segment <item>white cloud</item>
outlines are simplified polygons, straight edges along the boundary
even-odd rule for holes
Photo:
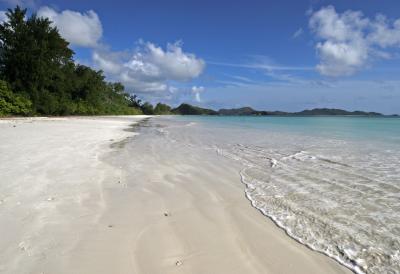
[[[208,61],[207,64],[219,66],[234,67],[243,68],[254,69],[258,69],[272,71],[305,71],[314,70],[314,68],[312,67],[306,67],[304,66],[300,67],[292,66],[284,66],[278,65],[271,63],[271,64],[267,62],[243,63],[232,63],[218,62]]]
[[[195,86],[194,87],[193,85],[192,90],[193,95],[194,93],[195,101],[200,103],[201,102],[201,98],[200,93],[201,93],[205,90],[204,87],[200,86],[199,87]]]
[[[135,72],[135,74],[140,74],[143,76],[157,79],[162,78],[179,81],[185,81],[190,80],[200,75],[205,66],[205,62],[201,59],[197,59],[195,55],[190,53],[184,53],[182,50],[182,46],[180,43],[168,44],[166,50],[159,47],[152,43],[146,43],[137,51],[126,65],[129,69]]]
[[[309,27],[316,35],[320,41],[316,43],[316,50],[321,62],[317,65],[317,69],[322,75],[331,76],[336,76],[351,75],[369,65],[373,59],[386,58],[390,58],[390,53],[385,49],[389,47],[400,47],[400,18],[392,23],[383,15],[378,15],[373,19],[367,18],[359,11],[353,11],[349,10],[338,14],[333,6],[327,6],[311,14],[309,22]]]
[[[170,44],[164,49],[150,42],[145,43],[141,42],[139,47],[131,54],[115,52],[111,52],[107,50],[98,50],[93,53],[93,60],[98,68],[103,70],[114,79],[122,82],[127,86],[133,88],[137,92],[158,92],[167,91],[171,88],[169,84],[170,81],[184,82],[189,81],[199,76],[203,71],[205,67],[205,62],[193,54],[184,52],[180,43]]]
[[[95,12],[91,10],[85,13],[78,12],[69,10],[65,10],[61,12],[58,12],[53,9],[49,7],[44,6],[39,9],[37,13],[38,16],[41,17],[49,18],[53,23],[59,30],[61,35],[68,41],[72,44],[77,46],[88,47],[96,47],[98,44],[98,42],[102,36],[102,25],[98,16]]]
[[[380,14],[376,16],[376,20],[370,24],[373,31],[367,36],[368,40],[379,45],[384,48],[389,47],[395,46],[400,47],[400,19],[395,20],[391,27],[389,20],[383,15]]]
[[[111,53],[107,56],[103,56],[101,53],[94,51],[92,57],[94,61],[104,72],[114,74],[118,74],[122,69],[122,65],[118,63],[117,57],[113,57]]]
[[[4,11],[0,11],[0,23],[1,23],[5,22],[8,18],[7,19],[6,12]]]
[[[348,43],[343,42],[341,43],[337,42],[333,42],[329,40],[323,43],[317,43],[316,47],[318,52],[321,59],[321,63],[317,65],[317,69],[320,73],[324,75],[331,76],[352,75],[358,70],[362,68],[367,64],[369,56],[368,48],[366,44],[361,41]]]

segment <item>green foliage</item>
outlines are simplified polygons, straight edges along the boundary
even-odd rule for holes
[[[134,95],[127,94],[126,99],[127,99],[129,103],[128,104],[130,107],[141,108],[141,102],[142,102],[137,96],[137,95],[132,94]]]
[[[141,109],[143,113],[143,114],[148,115],[153,115],[154,113],[154,109],[152,104],[148,102],[145,102],[142,106],[141,104]]]
[[[25,114],[29,113],[51,115],[68,115],[81,114],[88,115],[111,114],[142,114],[140,102],[137,97],[126,93],[122,84],[118,83],[108,83],[101,71],[96,71],[88,67],[75,64],[72,59],[73,51],[68,48],[68,42],[63,39],[56,28],[52,26],[48,19],[40,18],[35,15],[27,18],[25,10],[17,6],[14,10],[9,10],[6,14],[8,19],[0,24],[0,78],[9,83],[11,90],[2,87],[0,114]],[[144,105],[145,112],[152,112],[152,106]]]
[[[20,95],[12,93],[8,85],[5,81],[0,80],[0,116],[15,115],[28,115],[31,111],[31,107],[32,103],[27,99]]]
[[[39,106],[48,99],[50,104],[56,102],[58,97],[51,88],[61,72],[63,66],[72,60],[73,51],[68,48],[68,42],[61,37],[57,29],[51,26],[51,22],[47,19],[39,18],[34,15],[27,19],[25,19],[27,11],[17,7],[13,10],[9,10],[6,14],[8,19],[0,25],[0,38],[1,42],[0,49],[0,72],[3,79],[10,83],[13,90],[27,92],[33,104],[33,108],[39,112],[53,114],[56,110],[57,106],[44,106]]]
[[[159,115],[165,115],[172,114],[171,109],[171,107],[165,104],[159,103],[158,103],[154,109],[154,114]]]

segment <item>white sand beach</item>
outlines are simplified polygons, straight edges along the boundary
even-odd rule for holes
[[[137,135],[131,130],[130,125],[145,118],[144,116],[112,117],[34,118],[0,119],[0,273],[46,273],[116,274],[129,273],[163,274],[172,273],[230,273],[351,273],[351,271],[326,256],[309,249],[289,237],[271,221],[250,205],[244,194],[244,186],[240,180],[238,164],[221,157],[212,151],[206,151],[174,142],[161,135],[152,137]]]

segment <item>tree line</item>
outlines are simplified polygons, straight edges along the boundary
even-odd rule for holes
[[[94,70],[89,67],[75,63],[73,59],[74,53],[69,47],[69,43],[62,38],[57,28],[53,27],[49,19],[38,17],[34,14],[27,18],[27,10],[17,7],[6,12],[7,20],[0,24],[0,116],[13,115],[103,115],[134,114],[170,114],[171,108],[164,104],[157,104],[154,108],[149,102],[143,102],[135,95],[129,94],[121,83],[106,82],[103,72]]]

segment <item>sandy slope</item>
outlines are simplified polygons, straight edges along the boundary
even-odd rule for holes
[[[238,166],[214,153],[175,142],[157,131],[147,130],[127,141],[119,142],[134,133],[121,130],[139,118],[135,117],[101,118],[34,119],[30,120],[0,120],[0,251],[0,273],[200,273],[345,273],[349,271],[327,257],[309,250],[288,237],[270,221],[251,206],[244,196],[243,186],[238,175]]]

